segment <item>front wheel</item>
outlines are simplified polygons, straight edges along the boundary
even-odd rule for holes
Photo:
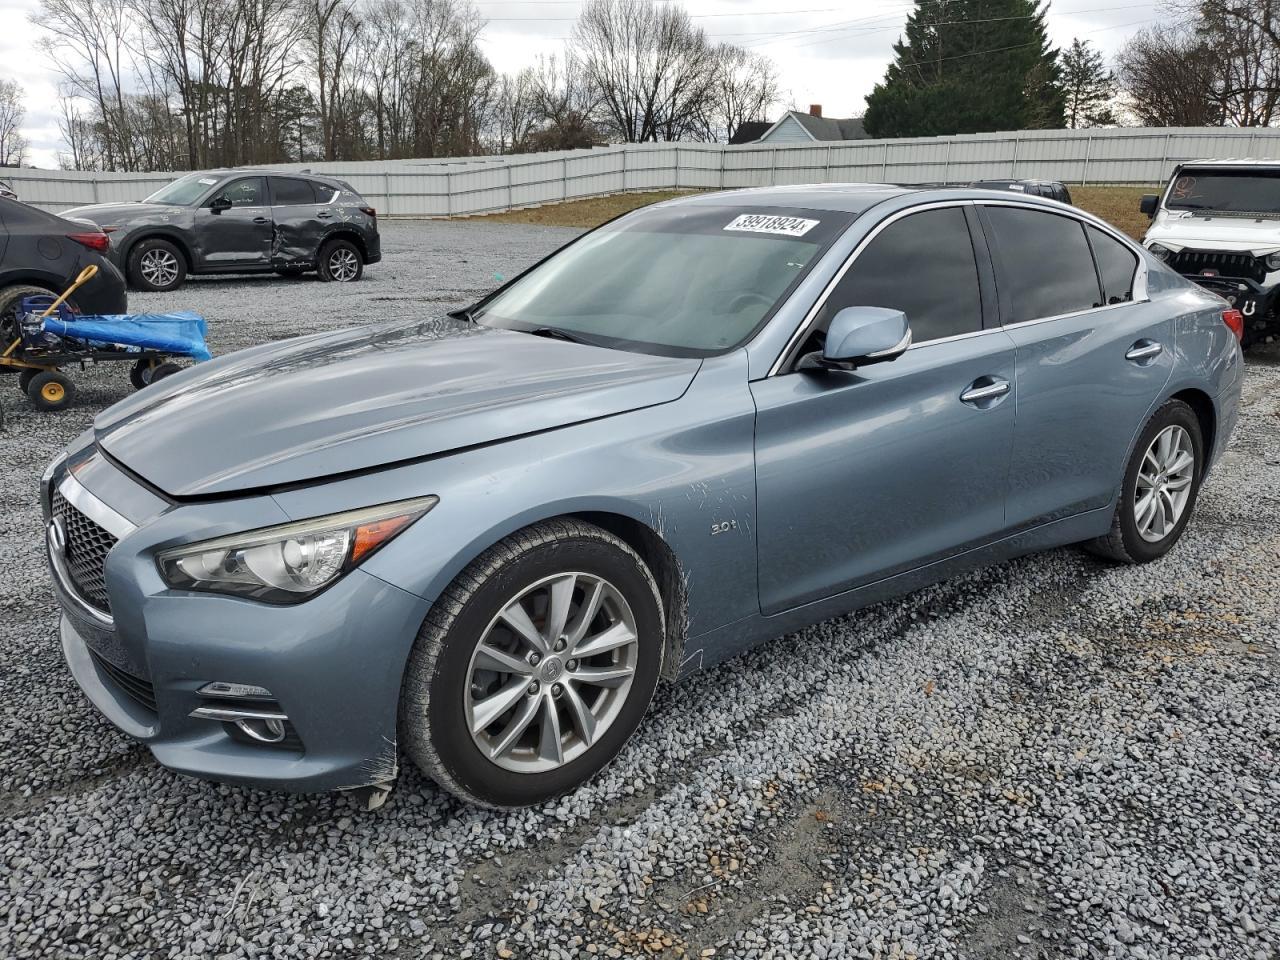
[[[1164,556],[1180,538],[1191,516],[1202,478],[1205,456],[1199,420],[1190,406],[1180,400],[1169,400],[1151,417],[1139,438],[1127,467],[1111,531],[1105,536],[1084,544],[1091,552],[1119,562],[1144,563]]]
[[[187,268],[185,256],[175,244],[160,238],[149,238],[138,243],[129,254],[127,269],[128,279],[133,286],[142,290],[162,292],[177,289],[186,280]]]
[[[578,521],[560,520],[536,525],[505,539],[467,567],[434,605],[420,631],[408,665],[401,698],[401,731],[409,756],[441,786],[467,801],[490,807],[509,808],[538,803],[577,787],[607,765],[637,728],[650,702],[660,669],[664,637],[662,601],[651,572],[632,548],[602,529]]]

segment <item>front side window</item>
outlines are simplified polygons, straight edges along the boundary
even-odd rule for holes
[[[990,206],[985,209],[1000,270],[1000,293],[1002,304],[1007,304],[1005,323],[1014,323],[1072,313],[1097,307],[1102,303],[1092,255],[1086,241],[1083,223],[1069,217],[1020,207]]]
[[[252,177],[234,180],[218,191],[217,196],[226,196],[231,202],[233,207],[253,207],[266,205],[265,196],[265,179],[260,177]]]
[[[888,225],[863,250],[829,296],[818,317],[818,328],[824,331],[836,312],[849,306],[875,306],[902,310],[907,317],[915,344],[980,330],[982,326],[981,296],[975,256],[965,215],[959,206],[916,213]]]
[[[833,240],[852,221],[851,213],[785,208],[746,208],[697,204],[645,210],[591,232],[538,265],[480,305],[471,316],[482,325],[529,331],[545,327],[597,345],[677,356],[708,356],[742,345],[755,334]]]
[[[274,205],[311,205],[316,203],[316,191],[310,181],[288,178],[271,178]]]
[[[1091,226],[1086,229],[1102,281],[1104,299],[1107,304],[1122,303],[1133,299],[1133,287],[1138,264],[1137,255],[1125,244],[1101,230]]]

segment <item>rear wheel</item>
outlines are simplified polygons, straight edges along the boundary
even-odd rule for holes
[[[1178,541],[1191,517],[1201,481],[1205,456],[1199,420],[1191,407],[1182,401],[1170,400],[1151,417],[1139,438],[1127,467],[1111,531],[1105,536],[1086,543],[1086,548],[1099,555],[1121,562],[1142,563],[1162,557]]]
[[[47,411],[55,411],[64,409],[70,405],[75,395],[75,387],[71,380],[59,372],[53,371],[41,371],[34,376],[28,385],[27,392],[29,398],[37,408]]]
[[[320,278],[325,281],[342,282],[356,282],[362,277],[364,262],[359,249],[353,242],[343,239],[334,239],[325,244],[321,250],[318,265]]]
[[[150,238],[137,243],[130,252],[127,271],[130,283],[143,290],[162,292],[177,289],[186,280],[187,268],[185,257],[175,244],[161,238]]]
[[[27,369],[20,372],[18,378],[19,389],[25,394],[27,392],[32,379],[42,371],[35,369]]]
[[[56,294],[46,288],[32,285],[16,285],[0,289],[0,354],[4,353],[20,335],[19,325],[23,298],[35,296],[48,296],[56,298]]]
[[[650,570],[630,547],[604,530],[578,521],[562,520],[540,524],[507,538],[470,564],[434,605],[420,631],[406,672],[401,703],[401,729],[409,756],[442,787],[470,802],[503,809],[541,802],[576,787],[598,772],[614,757],[642,720],[657,682],[664,637],[661,598]]]

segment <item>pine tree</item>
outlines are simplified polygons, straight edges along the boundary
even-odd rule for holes
[[[1062,85],[1065,99],[1065,122],[1069,128],[1095,127],[1115,124],[1116,120],[1111,104],[1116,94],[1116,82],[1114,74],[1106,68],[1101,54],[1091,48],[1089,42],[1076,38],[1061,58]]]
[[[1057,51],[1049,45],[1044,19],[1046,10],[1039,0],[916,0],[883,81],[868,95],[864,126],[873,137],[926,136],[987,131],[1061,127],[1063,123],[1063,97]]]

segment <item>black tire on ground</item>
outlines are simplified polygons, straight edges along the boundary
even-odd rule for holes
[[[140,359],[131,366],[129,375],[131,384],[138,390],[141,390],[151,382],[152,374],[154,368],[152,360]]]
[[[71,380],[59,372],[53,371],[41,371],[32,378],[28,386],[27,393],[29,398],[38,409],[46,411],[55,411],[64,409],[70,405],[75,395],[75,386]]]
[[[33,369],[27,369],[20,372],[18,378],[19,389],[26,395],[32,379],[42,371]]]
[[[318,259],[318,271],[321,281],[344,282],[354,282],[360,280],[363,273],[364,259],[358,247],[350,241],[338,238],[329,241],[322,246]]]
[[[1204,443],[1199,420],[1190,406],[1179,400],[1170,400],[1152,415],[1139,437],[1127,465],[1111,530],[1107,535],[1083,543],[1085,549],[1104,558],[1123,563],[1147,563],[1166,554],[1180,538],[1193,513],[1203,474],[1205,458]],[[1181,426],[1190,437],[1194,458],[1194,464],[1189,497],[1177,521],[1159,541],[1148,541],[1139,533],[1136,512],[1138,474],[1149,447],[1164,430],[1174,425]]]
[[[512,808],[538,803],[572,790],[601,770],[619,751],[643,719],[657,682],[664,644],[665,624],[657,583],[640,557],[624,542],[600,528],[576,520],[564,519],[540,523],[518,532],[490,548],[467,567],[432,606],[418,634],[403,680],[400,708],[400,734],[408,756],[442,788],[469,802],[493,808]],[[634,616],[638,641],[632,686],[611,724],[581,755],[547,772],[515,772],[499,766],[483,754],[468,731],[466,701],[472,655],[489,624],[511,599],[545,578],[568,571],[604,578],[620,592]]]
[[[7,350],[19,335],[18,318],[23,298],[41,295],[57,297],[55,293],[47,288],[24,284],[0,288],[0,354]]]
[[[129,283],[135,288],[148,291],[169,291],[179,288],[186,279],[188,269],[185,256],[175,244],[163,238],[153,237],[138,242],[130,251],[126,270]]]
[[[184,368],[178,364],[170,362],[158,364],[151,372],[149,383],[154,384],[167,377],[182,371]]]

